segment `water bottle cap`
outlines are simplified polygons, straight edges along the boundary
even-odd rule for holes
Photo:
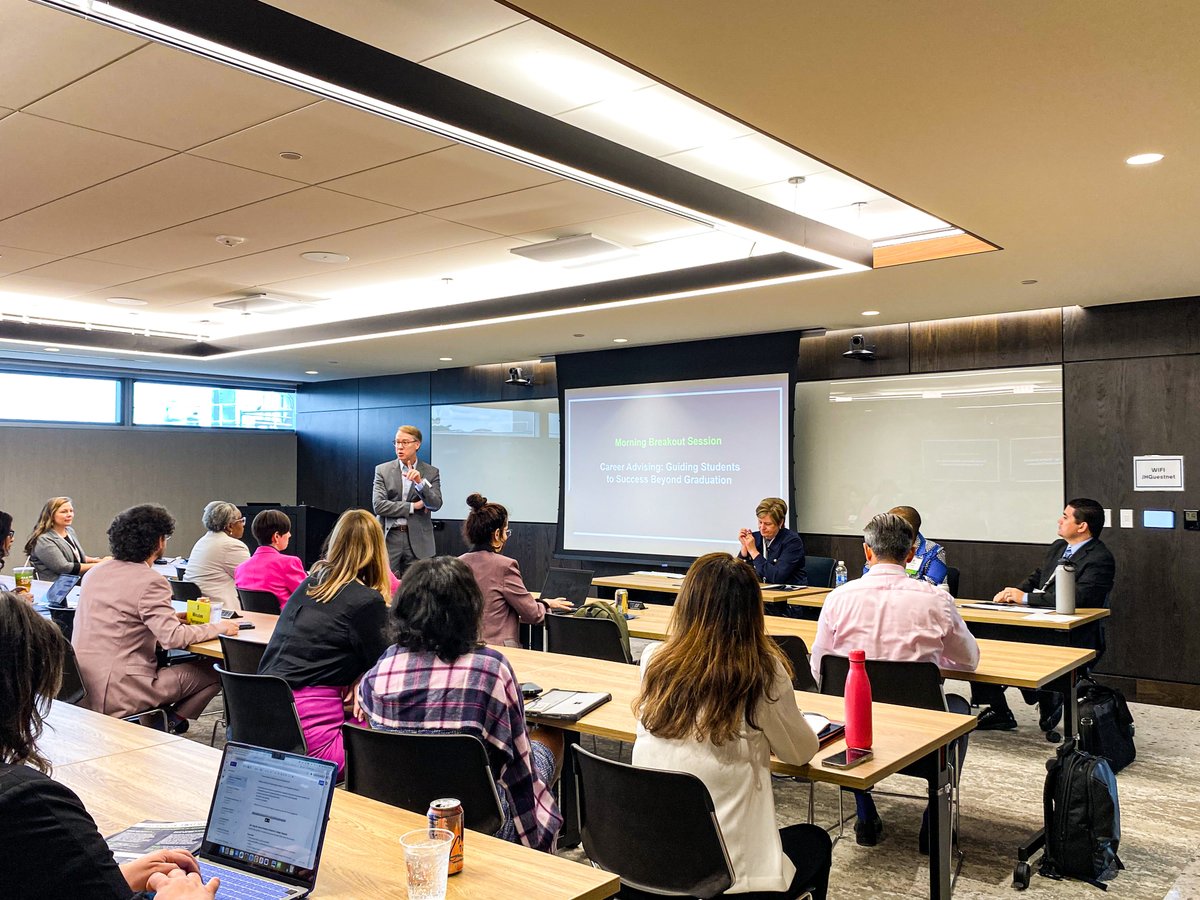
[[[852,662],[865,662],[866,658],[864,650],[858,649],[860,650],[851,650],[849,654],[849,660]]]

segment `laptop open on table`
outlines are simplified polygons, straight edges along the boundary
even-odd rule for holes
[[[588,596],[594,572],[594,570],[550,568],[540,594],[541,599],[564,598],[571,603],[573,607],[578,608],[584,604]]]
[[[337,766],[334,762],[231,742],[225,748],[201,847],[196,855],[204,882],[215,876],[221,879],[218,898],[254,898],[258,900],[280,900],[307,896],[314,888],[337,775]]]

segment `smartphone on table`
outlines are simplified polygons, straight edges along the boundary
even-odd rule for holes
[[[847,748],[847,749],[831,755],[821,760],[823,764],[833,768],[849,769],[873,758],[873,752],[868,749]]]

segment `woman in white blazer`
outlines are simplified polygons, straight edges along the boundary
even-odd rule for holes
[[[38,580],[52,581],[62,574],[83,575],[94,565],[110,557],[96,558],[85,554],[72,527],[75,511],[70,497],[55,497],[49,499],[44,506],[37,523],[24,548]]]
[[[249,548],[241,539],[245,529],[245,518],[235,504],[225,501],[212,501],[206,505],[202,518],[206,532],[191,549],[183,580],[197,584],[203,595],[211,600],[223,602],[226,609],[241,609],[235,583],[235,572],[238,566],[250,558]]]

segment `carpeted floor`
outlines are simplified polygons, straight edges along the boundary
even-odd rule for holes
[[[1200,897],[1200,868],[1188,865],[1200,852],[1200,806],[1195,785],[1200,784],[1200,756],[1195,743],[1200,727],[1200,712],[1131,704],[1136,725],[1138,759],[1118,776],[1122,822],[1121,857],[1127,868],[1109,887],[1108,895],[1123,900],[1187,900]],[[1022,704],[1019,693],[1011,690],[1009,699],[1020,726],[1016,732],[973,732],[963,774],[961,842],[966,858],[954,892],[957,900],[1016,897],[1011,881],[1016,846],[1040,825],[1044,765],[1054,749],[1037,730],[1036,709]],[[882,842],[872,849],[855,845],[851,820],[846,827],[846,837],[834,847],[830,897],[850,899],[928,897],[927,858],[917,852],[917,835],[923,806],[921,800],[880,797],[877,804],[886,829]],[[1096,900],[1102,895],[1097,888],[1075,881],[1058,882],[1035,875],[1024,897],[1060,900]],[[777,778],[774,790],[780,826],[806,820],[808,786]],[[817,785],[817,824],[831,826],[837,819],[837,792],[829,785]],[[191,729],[187,737],[206,743],[222,710],[219,696]],[[921,781],[896,775],[881,786],[887,790],[918,794],[924,787]],[[617,744],[600,740],[599,752],[616,757]],[[946,690],[969,696],[966,684],[949,682]],[[561,854],[585,862],[581,847]],[[852,817],[853,800],[847,795],[845,810]],[[591,738],[582,739],[590,750]]]

